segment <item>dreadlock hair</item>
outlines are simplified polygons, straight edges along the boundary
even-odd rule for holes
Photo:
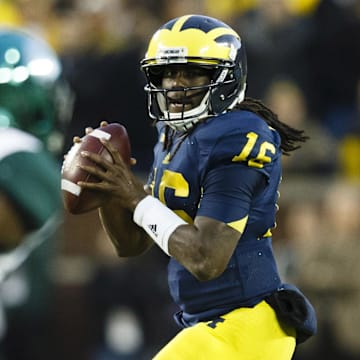
[[[237,109],[243,110],[250,111],[256,114],[262,118],[266,121],[268,125],[277,130],[279,134],[281,139],[281,143],[280,148],[283,152],[283,154],[288,156],[290,152],[295,150],[301,147],[298,143],[303,143],[310,138],[304,134],[304,130],[299,130],[292,127],[282,122],[278,118],[278,116],[261,101],[256,99],[246,97],[243,101],[236,106]]]

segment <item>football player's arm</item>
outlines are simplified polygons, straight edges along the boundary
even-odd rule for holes
[[[236,230],[225,223],[214,219],[209,216],[197,216],[192,224],[187,224],[171,210],[155,198],[147,194],[134,175],[110,143],[104,140],[104,145],[112,155],[113,162],[109,162],[97,154],[85,153],[83,155],[99,166],[80,166],[86,171],[102,180],[96,183],[84,182],[77,182],[80,186],[109,194],[108,199],[113,199],[101,208],[100,213],[105,230],[116,248],[119,255],[124,256],[137,255],[138,250],[143,250],[149,247],[153,240],[168,254],[185,266],[198,280],[209,280],[217,277],[224,271],[241,235],[241,231]]]
[[[130,257],[139,255],[147,251],[152,246],[153,241],[141,227],[140,227],[132,221],[133,213],[128,209],[124,207],[115,199],[112,199],[99,209],[99,216],[103,227],[109,239],[115,248],[115,249],[119,257]]]
[[[134,213],[134,220],[145,229],[154,229],[154,241],[167,253],[178,261],[198,279],[204,281],[214,279],[223,273],[244,231],[247,221],[250,207],[255,194],[263,190],[266,185],[266,178],[259,172],[241,165],[234,164],[216,169],[207,175],[207,180],[204,186],[204,191],[197,214],[192,224],[187,224],[158,200],[150,197],[144,199],[136,205]]]
[[[218,277],[225,269],[240,237],[241,233],[224,223],[208,217],[202,216],[197,216],[193,224],[180,224],[169,237],[168,242],[168,248],[164,251],[173,257],[192,273],[198,280],[208,280]],[[133,221],[133,210],[127,209],[115,200],[100,208],[99,212],[101,221],[104,229],[120,257],[127,257],[139,255],[149,249],[154,242],[153,240],[144,229]],[[166,225],[169,219],[159,214],[162,223]],[[149,214],[154,215],[155,209],[148,209]],[[173,212],[161,204],[160,204],[165,210]],[[151,199],[158,200],[151,197]]]
[[[174,231],[170,237],[168,246],[170,255],[173,257],[186,268],[199,280],[204,281],[213,279],[221,275],[224,271],[230,259],[241,236],[241,233],[224,223],[208,217],[202,216],[197,216],[193,224],[180,226]]]

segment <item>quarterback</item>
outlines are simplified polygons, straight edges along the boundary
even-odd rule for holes
[[[245,97],[247,68],[245,47],[239,35],[226,24],[216,19],[200,15],[185,15],[167,22],[152,37],[141,65],[147,79],[148,111],[158,131],[158,141],[154,148],[154,162],[146,185],[141,184],[110,143],[104,139],[104,145],[112,155],[113,162],[106,161],[96,154],[82,153],[98,166],[82,166],[85,170],[99,178],[99,183],[78,182],[83,188],[94,189],[107,196],[99,210],[102,223],[119,256],[135,256],[145,251],[155,242],[169,257],[168,278],[170,292],[179,310],[173,317],[183,329],[153,358],[157,360],[168,359],[219,359],[286,360],[292,358],[296,345],[304,341],[316,332],[316,317],[312,306],[299,289],[282,281],[273,255],[271,230],[275,225],[279,184],[281,179],[281,158],[295,150],[307,139],[304,133],[281,122],[274,113],[259,101]]]

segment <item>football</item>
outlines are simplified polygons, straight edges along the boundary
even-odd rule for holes
[[[66,155],[61,170],[61,188],[64,206],[66,210],[73,214],[80,214],[88,212],[101,206],[102,199],[96,191],[81,188],[77,183],[78,181],[93,182],[99,181],[97,178],[80,168],[79,165],[85,165],[94,166],[94,163],[90,160],[81,156],[81,151],[87,151],[93,153],[99,154],[109,161],[112,161],[111,156],[102,144],[100,139],[105,138],[117,149],[126,163],[130,165],[131,151],[130,142],[126,128],[122,124],[116,123],[112,123],[95,129],[90,133],[84,136],[79,143],[74,143]]]

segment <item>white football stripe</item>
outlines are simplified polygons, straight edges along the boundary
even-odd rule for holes
[[[111,138],[111,134],[108,133],[99,129],[94,129],[89,135],[97,138],[100,139],[110,140]]]
[[[76,196],[79,196],[82,190],[80,186],[68,180],[64,179],[62,179],[61,182],[61,189],[71,193],[72,194]]]

